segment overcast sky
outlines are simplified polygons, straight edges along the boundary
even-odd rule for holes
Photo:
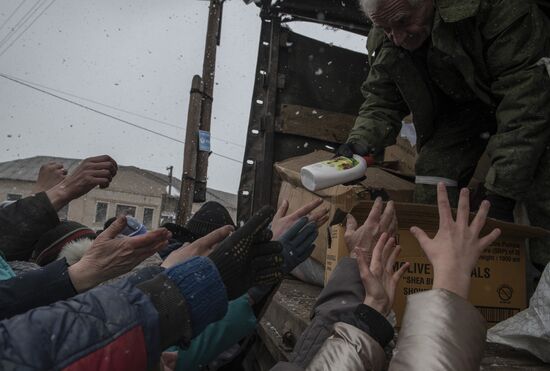
[[[74,101],[178,140],[184,140],[190,85],[193,75],[201,73],[208,9],[208,1],[183,0],[1,0],[0,5],[0,66],[0,73],[12,76]],[[181,177],[183,144],[147,132],[4,79],[0,77],[0,162],[40,155],[80,158],[107,153],[121,164],[132,165],[160,172],[173,164],[176,177]],[[208,187],[234,193],[238,190],[254,78],[260,23],[257,7],[234,0],[225,3],[221,46],[218,50],[212,129],[212,151],[237,160],[233,161],[214,155],[210,157]],[[347,33],[323,32],[329,40],[356,50],[363,50],[364,40]],[[315,27],[303,25],[296,27],[311,36],[322,33]],[[16,27],[27,13],[29,18]]]

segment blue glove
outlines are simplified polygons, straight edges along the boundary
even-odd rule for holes
[[[302,217],[288,230],[280,237],[279,242],[283,247],[282,251],[283,261],[282,272],[286,274],[290,273],[295,268],[309,257],[315,247],[314,242],[318,236],[318,228],[314,222],[309,222],[308,217]]]

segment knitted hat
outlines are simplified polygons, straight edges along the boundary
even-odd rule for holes
[[[179,242],[178,248],[184,243],[192,242],[201,237],[192,233],[188,229],[183,226],[179,225],[175,223],[164,223],[161,227],[165,228],[170,231],[172,235],[172,239],[173,239]]]
[[[196,212],[186,224],[185,226],[190,232],[199,237],[203,237],[217,229],[229,225],[236,227],[228,211],[224,206],[217,202],[210,201],[203,204],[201,208]]]
[[[62,222],[54,228],[43,234],[34,246],[34,250],[32,256],[32,260],[38,264],[43,266],[55,260],[62,249],[67,243],[84,238],[95,239],[97,234],[89,228],[79,223],[72,221],[65,221]]]
[[[172,238],[182,243],[191,242],[203,237],[215,230],[224,226],[229,225],[236,227],[226,208],[217,202],[211,201],[203,204],[202,206],[191,218],[184,226],[173,223],[164,223],[161,227],[168,229],[172,234]]]

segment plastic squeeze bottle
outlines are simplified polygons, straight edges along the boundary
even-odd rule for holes
[[[354,155],[353,158],[339,157],[329,160],[324,161],[303,167],[300,172],[302,185],[310,191],[315,191],[331,187],[340,184],[351,182],[364,176],[367,169],[367,160],[359,155]]]

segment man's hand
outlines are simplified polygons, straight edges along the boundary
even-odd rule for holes
[[[346,225],[346,230],[344,237],[347,246],[350,253],[351,257],[355,257],[354,248],[360,246],[363,251],[368,263],[375,243],[383,232],[387,233],[391,237],[395,237],[398,229],[398,224],[393,201],[389,201],[385,208],[381,198],[377,198],[374,203],[372,208],[367,218],[362,226],[358,228],[358,224],[355,218],[350,214],[348,214]]]
[[[468,297],[471,273],[478,261],[479,257],[483,250],[494,242],[501,234],[500,229],[495,229],[489,234],[482,238],[478,237],[485,224],[490,205],[489,201],[483,201],[479,210],[473,221],[469,225],[469,192],[466,188],[461,190],[457,212],[456,221],[453,219],[445,185],[441,182],[437,188],[438,195],[439,223],[439,229],[434,238],[430,239],[424,231],[417,227],[412,227],[411,232],[419,242],[434,269],[434,281],[433,288],[441,288],[451,291],[464,298]]]
[[[323,199],[317,199],[302,207],[290,215],[286,215],[288,211],[289,205],[288,201],[284,200],[281,206],[276,213],[271,224],[271,230],[273,234],[273,240],[277,240],[297,222],[303,217],[308,216],[310,221],[315,223],[319,227],[326,223],[329,217],[329,207],[318,208],[323,204]]]
[[[337,157],[341,156],[343,157],[352,158],[354,154],[356,154],[360,156],[365,156],[371,153],[371,151],[366,147],[360,144],[354,143],[348,143],[350,142],[340,145],[336,152],[335,156]]]
[[[109,156],[104,155],[85,159],[75,170],[59,183],[46,192],[55,210],[59,210],[71,201],[84,195],[97,186],[101,188],[107,188],[113,177],[117,174],[118,164]]]
[[[128,272],[148,257],[166,247],[171,236],[170,232],[163,228],[135,237],[120,237],[119,235],[126,226],[126,217],[120,217],[95,239],[92,245],[85,253],[81,260],[69,267],[69,275],[77,292],[82,292],[95,286],[100,283]]]
[[[169,268],[185,261],[195,256],[207,256],[216,248],[218,244],[230,235],[234,230],[233,226],[228,225],[220,228],[197,240],[190,244],[183,245],[169,254],[161,265],[162,267]]]
[[[406,263],[400,267],[398,271],[394,272],[393,267],[400,252],[400,247],[395,245],[395,238],[389,238],[387,233],[383,233],[380,237],[373,251],[372,258],[369,263],[367,255],[360,246],[356,246],[357,261],[362,282],[365,289],[365,295],[364,304],[369,306],[385,316],[389,313],[393,305],[397,285],[403,274],[408,268],[410,264]]]
[[[33,193],[37,193],[44,192],[48,190],[64,180],[67,174],[67,170],[64,168],[63,164],[54,162],[50,162],[43,165],[40,168],[37,180],[33,188]]]

